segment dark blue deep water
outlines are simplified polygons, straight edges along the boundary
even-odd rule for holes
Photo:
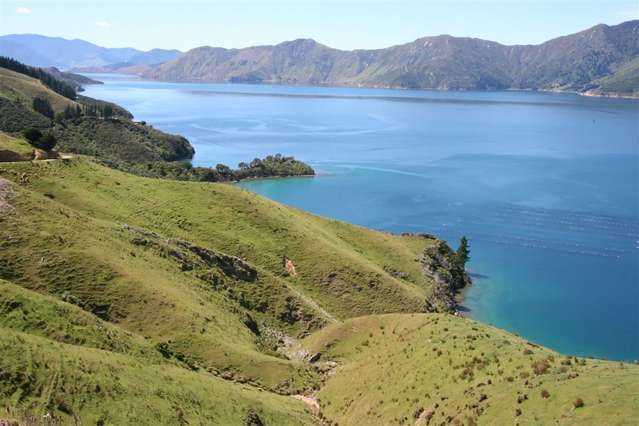
[[[500,327],[567,354],[586,355],[627,360],[639,359],[639,105],[638,101],[588,98],[567,94],[508,92],[446,92],[208,84],[180,84],[134,81],[127,77],[101,76],[107,84],[86,88],[89,96],[117,102],[160,129],[185,135],[196,147],[195,165],[235,164],[278,152],[310,162],[321,175],[317,177],[243,182],[241,186],[287,204],[328,216],[386,231],[432,233],[449,240],[453,246],[462,234],[469,238],[472,249],[470,267],[476,283],[466,294],[465,305],[471,317]]]

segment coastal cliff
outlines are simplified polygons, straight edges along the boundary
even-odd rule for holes
[[[447,312],[451,313],[456,312],[457,308],[456,294],[462,289],[472,284],[471,278],[457,258],[457,254],[451,249],[445,241],[437,240],[434,244],[425,248],[422,256],[420,262],[425,272],[433,277],[434,283],[431,293],[426,300],[426,307],[429,312]]]

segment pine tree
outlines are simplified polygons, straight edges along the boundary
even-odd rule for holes
[[[464,267],[470,258],[470,251],[468,241],[466,237],[462,236],[460,240],[460,243],[456,253],[457,260],[462,267]]]

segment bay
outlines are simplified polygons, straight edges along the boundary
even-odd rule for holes
[[[137,80],[129,76],[91,75],[107,84],[86,87],[88,96],[116,102],[157,128],[186,136],[196,148],[194,165],[214,166],[217,162],[232,165],[277,152],[309,162],[318,172],[318,177],[246,181],[239,185],[286,204],[326,216],[385,231],[431,233],[448,240],[454,247],[462,234],[469,238],[472,252],[469,267],[476,283],[466,292],[464,303],[470,317],[503,328],[564,353],[622,360],[639,360],[639,102],[634,100],[591,98],[570,94],[523,92],[453,92],[252,85],[168,83]]]

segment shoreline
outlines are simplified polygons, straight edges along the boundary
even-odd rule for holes
[[[330,84],[306,84],[302,83],[266,81],[261,82],[239,83],[228,81],[214,81],[182,79],[184,80],[156,79],[133,73],[103,72],[96,73],[88,72],[81,72],[80,75],[88,76],[93,75],[102,75],[107,74],[117,76],[127,76],[141,81],[171,83],[196,84],[226,84],[235,85],[274,86],[310,88],[328,88],[343,89],[347,88],[356,89],[374,89],[414,91],[431,91],[444,93],[448,92],[453,93],[458,93],[475,92],[480,93],[503,92],[517,92],[571,94],[585,97],[598,98],[639,100],[639,94],[635,95],[623,94],[615,92],[603,92],[599,93],[595,92],[591,89],[584,91],[537,88],[513,88],[491,89],[463,88],[457,89],[441,88],[411,87],[388,85]]]
[[[226,183],[238,184],[245,181],[250,181],[273,180],[278,180],[292,178],[310,178],[318,176],[317,174],[301,174],[303,175],[298,175],[276,176],[252,177],[244,178],[239,180],[233,181],[229,181]]]

